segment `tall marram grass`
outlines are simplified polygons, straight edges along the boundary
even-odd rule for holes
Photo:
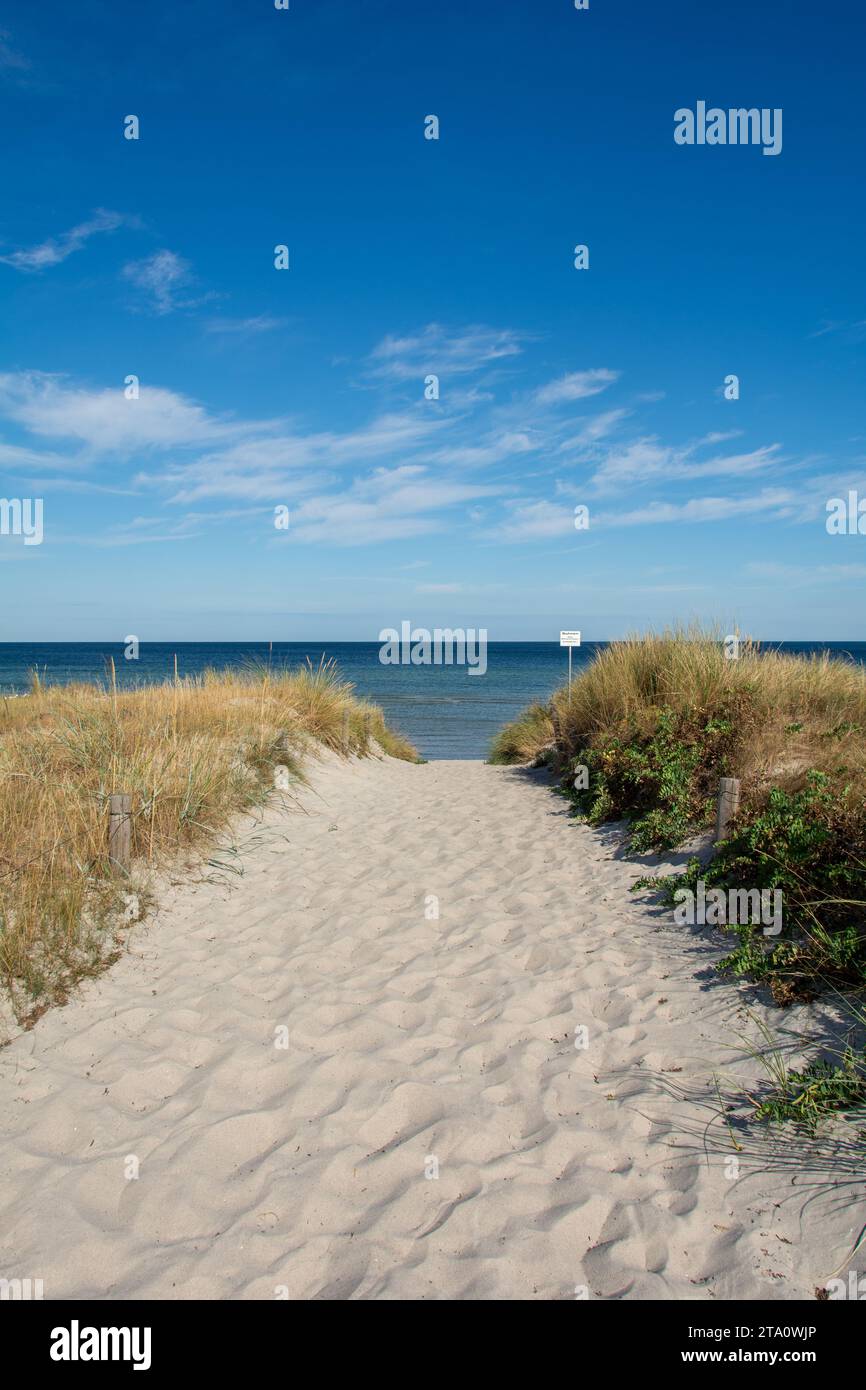
[[[317,746],[341,749],[344,711],[348,711],[350,743],[356,754],[368,753],[368,733],[386,753],[414,760],[414,748],[386,727],[381,710],[358,699],[330,664],[293,671],[251,670],[239,673],[209,671],[201,677],[126,690],[87,684],[47,686],[36,676],[28,698],[0,699],[0,978],[19,1020],[30,1020],[51,1003],[61,1001],[76,980],[99,970],[117,952],[126,896],[133,886],[140,903],[147,898],[147,869],[168,865],[182,852],[203,849],[237,814],[261,804],[274,790],[274,768],[285,767],[296,782],[302,781],[301,756]],[[106,862],[108,798],[115,791],[132,793],[133,885],[110,876]]]
[[[497,733],[492,743],[489,761],[496,764],[524,764],[536,761],[545,750],[552,748],[554,737],[554,726],[551,708],[536,703],[530,706],[520,715]]]
[[[828,985],[866,990],[866,669],[850,660],[783,654],[745,640],[736,659],[727,658],[722,635],[689,628],[613,642],[545,707],[536,705],[497,735],[490,754],[493,762],[553,761],[563,774],[563,788],[592,823],[626,819],[633,851],[667,850],[712,827],[719,777],[741,779],[740,815],[709,865],[696,856],[684,874],[656,883],[671,901],[678,886],[694,887],[699,878],[718,888],[781,889],[785,895],[785,937],[771,945],[746,924],[724,968],[768,982],[781,1003]]]
[[[636,730],[655,731],[662,710],[694,720],[726,713],[734,724],[724,774],[747,780],[749,791],[770,780],[793,791],[804,785],[808,769],[834,770],[844,763],[853,787],[866,788],[866,671],[859,665],[819,655],[787,655],[744,640],[738,660],[726,658],[721,637],[695,628],[632,637],[609,645],[573,680],[571,692],[565,687],[556,692],[549,707],[535,706],[498,733],[491,752],[491,762],[533,761],[552,742],[554,712],[561,726],[560,751],[566,758],[603,739]]]

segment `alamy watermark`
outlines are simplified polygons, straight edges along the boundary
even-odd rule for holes
[[[727,110],[715,107],[708,108],[706,101],[698,100],[695,112],[688,108],[680,108],[674,112],[674,141],[680,145],[761,144],[763,155],[778,155],[782,150],[783,109],[779,108],[732,108]]]
[[[866,1301],[866,1277],[861,1277],[857,1270],[849,1270],[847,1286],[841,1278],[833,1278],[827,1281],[825,1286],[829,1300],[839,1300]]]
[[[72,1319],[70,1326],[60,1325],[52,1329],[49,1353],[51,1360],[59,1362],[96,1361],[131,1362],[134,1371],[147,1370],[151,1367],[152,1328],[136,1326],[82,1326],[78,1319]]]
[[[678,888],[674,894],[674,921],[679,925],[700,925],[721,926],[733,924],[763,926],[763,936],[778,936],[783,927],[783,894],[781,889],[734,889],[706,888],[704,880],[699,879],[695,891],[689,888]]]
[[[831,535],[866,535],[866,497],[860,498],[855,489],[849,489],[846,498],[836,497],[828,499],[826,506],[827,517],[825,525],[827,533]]]
[[[0,1279],[0,1301],[41,1301],[44,1297],[44,1281],[40,1278],[18,1278],[8,1279],[4,1277]]]
[[[39,498],[34,499],[0,498],[0,535],[5,536],[9,535],[24,536],[24,545],[40,545],[43,539],[43,499]]]
[[[468,667],[468,675],[475,676],[486,674],[487,665],[487,629],[437,628],[432,630],[413,627],[410,621],[404,619],[399,632],[393,628],[381,629],[378,640],[383,644],[378,654],[381,664],[402,665],[463,665]]]

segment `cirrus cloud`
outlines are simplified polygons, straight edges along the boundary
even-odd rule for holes
[[[138,219],[105,209],[97,209],[90,218],[61,234],[30,247],[0,255],[0,261],[24,272],[38,272],[61,263],[74,253],[82,249],[94,235],[113,232],[124,226],[138,226]]]

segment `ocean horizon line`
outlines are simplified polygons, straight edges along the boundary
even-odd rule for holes
[[[335,638],[258,638],[159,638],[137,639],[140,647],[195,646],[247,647],[252,646],[315,646],[325,644],[348,646],[380,647],[383,639]],[[88,646],[95,647],[124,646],[129,639],[112,637],[83,639],[36,638],[0,640],[0,648],[33,646],[48,647]],[[847,645],[866,646],[866,638],[844,637],[779,637],[754,636],[748,639],[759,644],[839,647]],[[558,634],[547,638],[486,638],[489,646],[560,646]],[[596,646],[632,640],[627,637],[582,638],[582,646]],[[469,630],[465,624],[442,625],[441,631]]]

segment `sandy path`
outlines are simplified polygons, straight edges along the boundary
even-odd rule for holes
[[[692,1131],[706,1113],[664,1094],[653,1073],[704,1084],[743,1001],[738,989],[697,978],[716,951],[627,895],[639,868],[613,856],[613,840],[570,822],[540,775],[464,762],[325,761],[314,767],[304,815],[271,808],[255,830],[242,826],[244,876],[172,889],[151,926],[135,930],[124,960],[0,1053],[0,1276],[43,1278],[46,1297],[276,1297],[497,1298],[572,1298],[581,1285],[595,1298],[804,1298],[838,1264],[857,1229],[857,1211],[827,1197],[800,1223],[803,1202],[788,1172],[762,1176],[757,1160],[743,1156],[739,1181],[727,1177],[721,1150],[706,1160]],[[574,1048],[578,1027],[588,1028],[588,1049]]]

